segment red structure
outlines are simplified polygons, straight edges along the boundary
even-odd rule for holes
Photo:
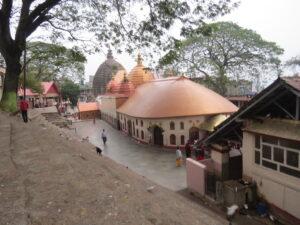
[[[50,82],[41,82],[43,93],[37,93],[33,91],[30,89],[25,88],[26,93],[26,97],[29,102],[31,107],[43,107],[55,105],[59,100],[60,93],[58,88],[56,84],[52,81]],[[22,96],[24,95],[24,91],[23,89],[19,89],[18,94],[18,96]]]

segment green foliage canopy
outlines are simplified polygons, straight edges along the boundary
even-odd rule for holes
[[[61,87],[61,94],[63,99],[65,100],[69,99],[71,102],[74,107],[77,103],[77,102],[80,92],[80,86],[72,81],[73,80],[66,79],[62,82]]]
[[[171,67],[180,73],[185,73],[192,77],[204,76],[204,80],[217,91],[222,94],[226,94],[226,86],[231,78],[238,80],[242,78],[246,78],[250,79],[259,76],[264,71],[278,70],[280,63],[279,57],[284,51],[274,43],[263,40],[260,35],[254,31],[240,27],[236,24],[229,22],[218,22],[216,23],[208,24],[204,27],[206,31],[205,33],[193,35],[182,41],[178,41],[172,50],[171,50],[160,60],[160,64],[164,66]]]
[[[70,79],[74,81],[79,81],[83,79],[84,73],[84,64],[86,61],[84,54],[76,47],[69,49],[63,46],[55,44],[51,44],[42,42],[30,42],[27,47],[28,57],[28,64],[27,62],[28,73],[33,76],[38,80],[43,81],[47,81],[58,80],[64,78]]]
[[[293,69],[300,69],[300,55],[293,57],[287,61],[285,63],[285,67]]]
[[[113,45],[131,52],[138,47],[144,46],[149,47],[150,45],[163,46],[170,41],[174,40],[168,31],[174,27],[180,30],[182,35],[187,35],[192,32],[195,28],[202,25],[207,18],[211,18],[228,13],[231,9],[237,6],[235,0],[125,0],[106,0],[102,1],[96,0],[28,0],[24,1],[0,0],[0,52],[3,56],[7,67],[4,85],[4,93],[0,103],[0,107],[5,109],[9,105],[17,105],[8,103],[18,90],[18,82],[21,71],[21,55],[25,48],[28,39],[38,28],[41,34],[42,38],[51,38],[53,44],[67,40],[72,41],[80,41],[85,50],[92,49],[98,50],[107,45]]]

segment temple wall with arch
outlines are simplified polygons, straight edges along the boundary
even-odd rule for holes
[[[128,134],[133,138],[141,142],[149,144],[157,144],[154,141],[153,130],[155,126],[160,127],[163,131],[163,146],[172,148],[176,148],[177,145],[183,147],[187,141],[190,137],[190,132],[191,128],[199,128],[200,124],[212,116],[196,116],[182,117],[149,119],[132,117],[118,112],[118,118],[120,122],[120,130]],[[199,138],[202,138],[208,133],[204,130],[199,129]],[[174,125],[174,130],[171,124],[172,122]],[[174,140],[174,135],[175,137],[175,143]],[[181,138],[184,137],[184,139]]]

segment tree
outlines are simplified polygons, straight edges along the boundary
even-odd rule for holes
[[[175,67],[175,69],[188,74],[192,77],[203,76],[203,82],[221,94],[225,94],[227,85],[232,79],[237,80],[244,78],[257,77],[264,71],[278,70],[280,63],[278,56],[282,54],[283,50],[274,43],[263,40],[260,35],[254,31],[240,27],[236,24],[229,22],[217,22],[201,27],[206,31],[201,34],[191,35],[186,39],[175,43],[174,48],[165,55],[160,61],[161,65],[165,65]]]
[[[86,62],[86,58],[80,50],[76,48],[69,49],[63,46],[55,44],[51,44],[42,42],[29,42],[28,45],[27,55],[28,59],[27,63],[28,73],[36,78],[37,80],[44,81],[60,80],[61,79],[66,78],[70,79],[74,81],[79,81],[83,79],[84,73],[84,63]]]
[[[287,61],[286,61],[284,66],[287,68],[294,69],[300,69],[300,55],[293,57]]]
[[[78,81],[82,80],[84,73],[84,63],[86,62],[86,58],[82,52],[76,48],[69,49],[63,46],[41,42],[29,42],[27,45],[27,60],[26,64],[27,68],[26,88],[29,88],[38,93],[42,93],[42,89],[40,83],[42,81],[56,81],[67,78],[74,81]],[[24,76],[21,75],[19,81],[19,87],[23,88],[24,80]],[[0,53],[0,62],[5,61]]]
[[[63,99],[65,100],[69,99],[71,102],[74,107],[77,103],[79,94],[80,94],[80,86],[72,81],[73,80],[65,79],[61,85],[61,94]]]
[[[16,94],[18,87],[18,81],[21,70],[21,65],[20,58],[26,46],[27,39],[38,29],[43,32],[42,34],[50,37],[52,41],[57,42],[64,40],[73,41],[80,40],[87,50],[88,45],[92,41],[98,40],[96,51],[107,44],[117,46],[126,43],[125,49],[130,52],[136,46],[149,46],[153,43],[159,46],[163,46],[168,38],[169,34],[168,30],[175,26],[181,29],[181,34],[185,35],[189,33],[196,27],[204,23],[204,18],[211,18],[228,13],[231,9],[237,5],[233,0],[178,0],[174,1],[168,0],[101,0],[25,0],[21,1],[5,0],[0,0],[0,52],[4,57],[6,64],[6,73],[4,85],[4,91],[0,106],[6,110],[12,110],[16,109]]]

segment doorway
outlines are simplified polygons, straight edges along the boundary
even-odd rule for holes
[[[128,135],[131,136],[132,136],[132,124],[131,120],[127,120],[127,121]]]
[[[163,144],[163,133],[162,135],[163,131],[162,128],[158,127],[160,126],[155,126],[153,129],[153,142],[155,145],[159,145],[162,146]]]

